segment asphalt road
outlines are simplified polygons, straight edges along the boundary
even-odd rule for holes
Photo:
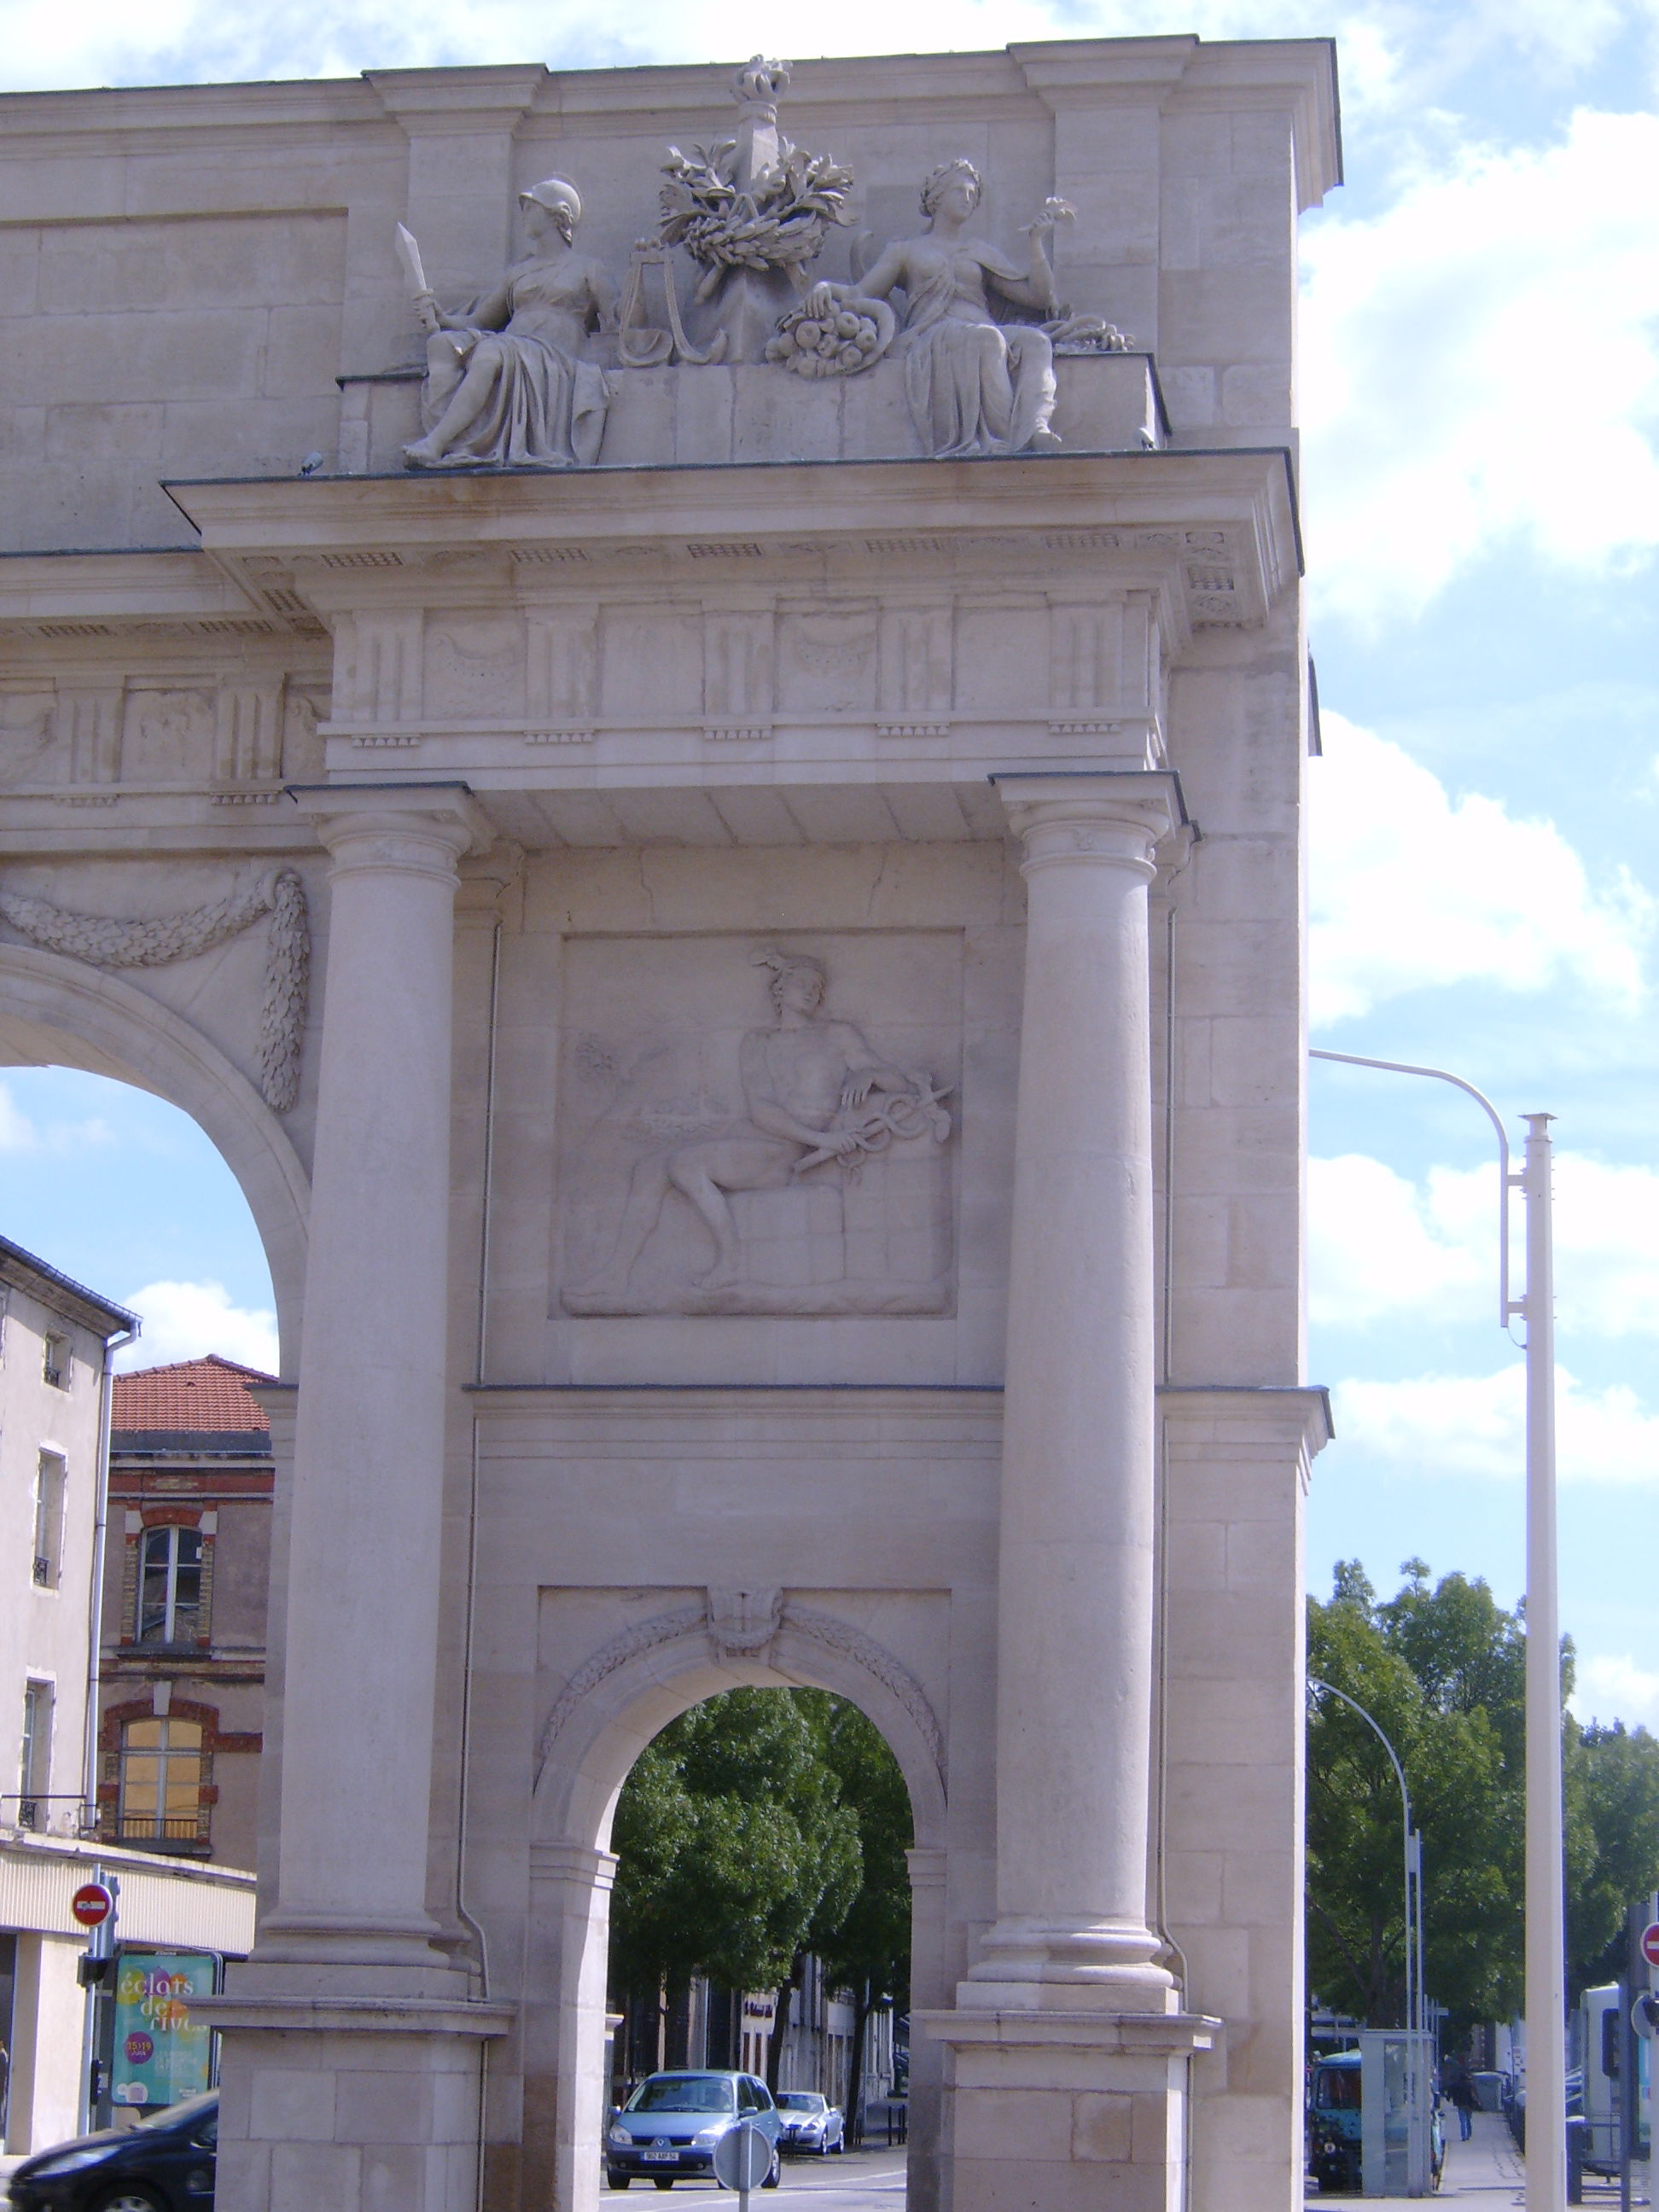
[[[855,2151],[821,2160],[797,2158],[785,2161],[780,2189],[776,2192],[752,2193],[750,2212],[787,2212],[789,2200],[809,2200],[811,2212],[902,2212],[905,2197],[905,2154],[902,2148]],[[644,2190],[638,2183],[628,2194],[633,2203],[643,2197],[655,2202],[659,2196],[701,2200],[717,2195],[731,2206],[731,2197],[713,2183],[680,2181],[671,2192]],[[602,2207],[617,2203],[615,2193],[602,2191]]]

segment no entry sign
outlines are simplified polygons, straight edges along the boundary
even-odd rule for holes
[[[70,1903],[71,1915],[81,1926],[89,1929],[97,1929],[108,1918],[112,1908],[113,1901],[110,1890],[100,1882],[87,1882],[76,1891]]]
[[[1659,1968],[1659,1921],[1647,1924],[1640,1938],[1640,1948],[1643,1955],[1650,1967]]]

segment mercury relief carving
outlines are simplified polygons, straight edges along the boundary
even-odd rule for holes
[[[736,994],[726,951],[695,942],[634,948],[612,962],[659,959],[685,974],[680,992],[665,975],[653,979],[659,1003],[679,1003],[689,1030],[616,1042],[590,1029],[567,1047],[566,1114],[577,1128],[565,1167],[566,1255],[562,1306],[570,1315],[943,1312],[950,1297],[949,1079],[873,1043],[863,1028],[825,1005],[831,977],[825,962],[805,951],[752,948],[748,961],[766,988]],[[586,1007],[626,1006],[635,995],[625,974],[586,985]],[[747,1000],[758,1014],[768,996],[771,1018],[737,1031],[726,1010]],[[938,953],[929,954],[933,1020],[946,984]],[[930,977],[916,976],[915,1000],[927,1003]],[[879,972],[879,955],[865,947],[866,974]]]

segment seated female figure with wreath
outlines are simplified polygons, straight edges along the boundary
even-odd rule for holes
[[[983,185],[973,162],[960,157],[934,168],[922,186],[921,208],[928,227],[922,235],[890,243],[856,285],[820,283],[807,295],[809,312],[825,315],[841,306],[869,313],[872,303],[902,290],[907,301],[899,345],[910,413],[926,450],[939,458],[1016,453],[1058,446],[1048,422],[1057,397],[1050,337],[1035,325],[1000,323],[992,298],[1048,318],[1060,313],[1046,244],[1056,222],[1071,211],[1053,199],[1026,231],[1030,246],[1024,270],[987,240],[966,235],[966,226],[979,204]]]

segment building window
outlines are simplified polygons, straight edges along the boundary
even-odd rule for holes
[[[67,1335],[48,1332],[44,1338],[43,1368],[44,1380],[50,1385],[67,1391],[70,1386],[72,1370],[71,1341]]]
[[[196,1842],[202,1833],[203,1729],[198,1722],[170,1717],[131,1720],[123,1728],[118,1799],[118,1841],[133,1843]]]
[[[142,1537],[138,1603],[137,1641],[170,1644],[195,1642],[198,1631],[202,1589],[203,1537],[199,1528],[173,1526],[147,1529]]]
[[[54,1692],[52,1684],[30,1679],[25,1686],[19,1780],[19,1827],[44,1830],[47,1824],[47,1798],[50,1788]]]
[[[60,1578],[66,1485],[66,1464],[58,1453],[42,1450],[39,1455],[35,1489],[32,1580],[38,1588],[56,1589]]]

